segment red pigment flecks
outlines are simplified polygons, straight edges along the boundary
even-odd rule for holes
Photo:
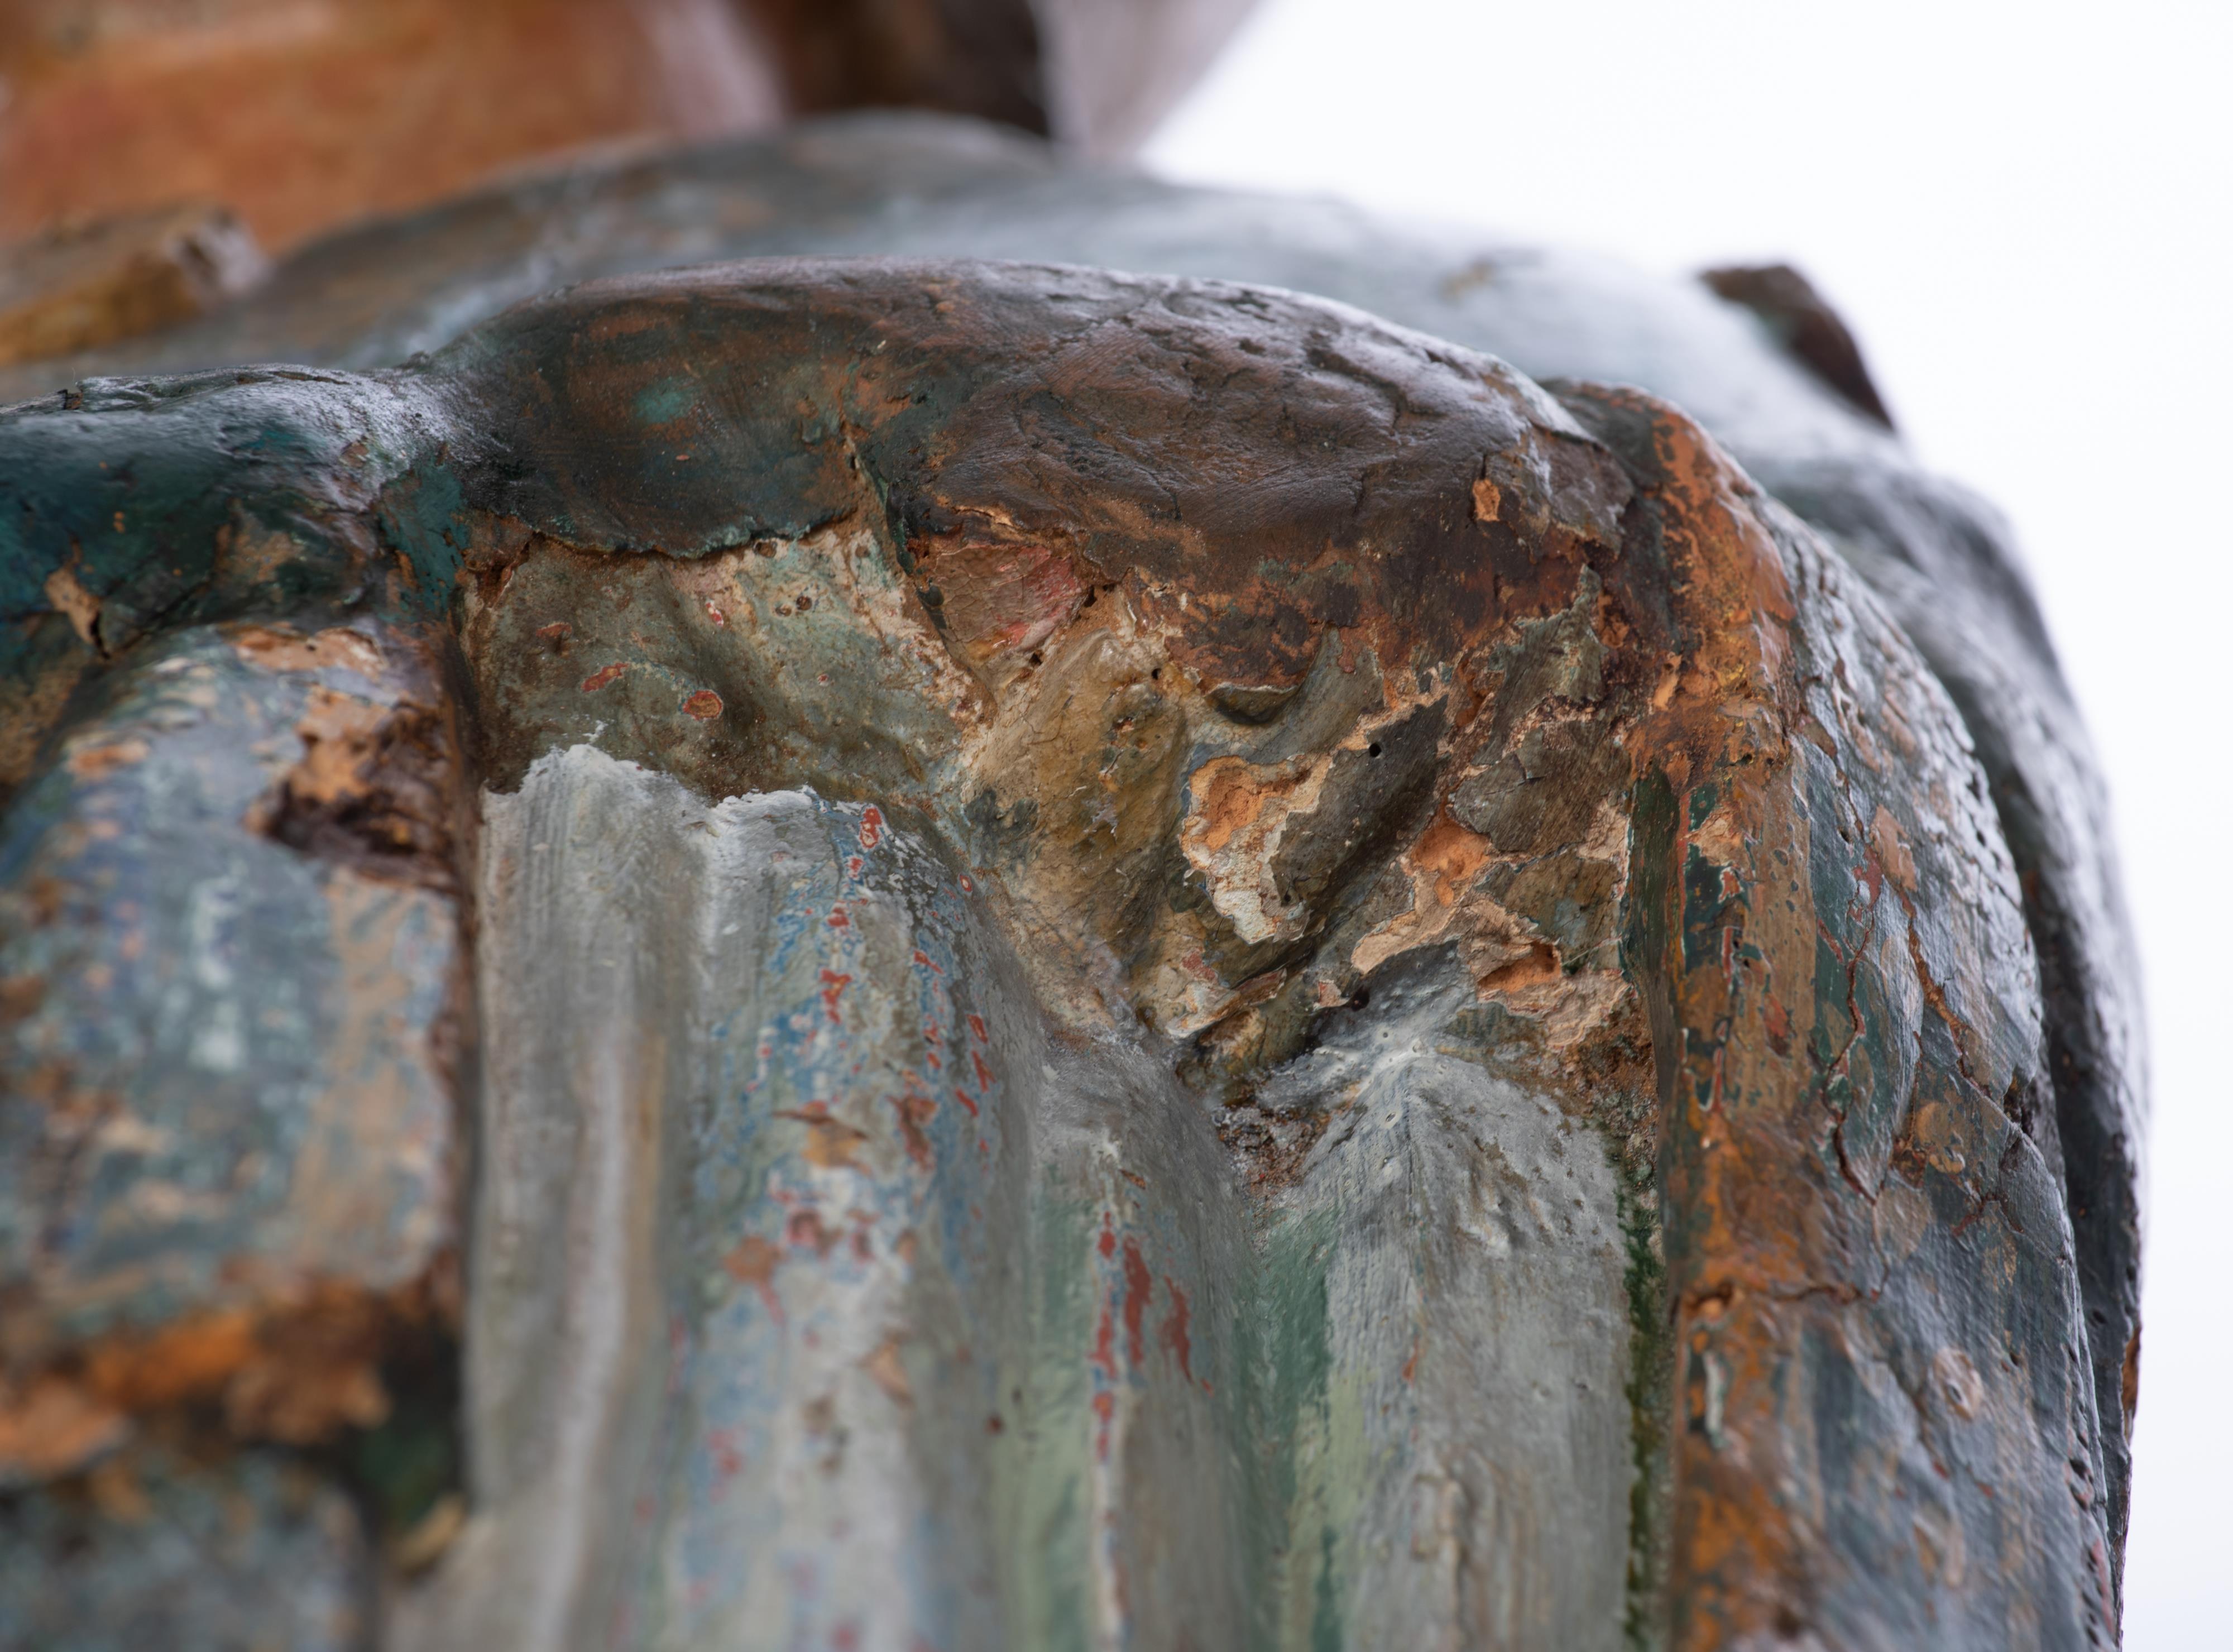
[[[1104,1213],[1104,1225],[1097,1243],[1098,1252],[1104,1260],[1114,1257],[1116,1245],[1116,1237],[1110,1226],[1111,1218]]]
[[[925,1050],[925,1059],[929,1068],[934,1071],[942,1070],[942,1062],[935,1050]]]
[[[711,600],[707,599],[704,603],[705,612],[716,626],[726,628],[726,617],[721,609]]]
[[[829,1019],[834,1024],[840,1022],[839,998],[843,990],[854,979],[850,974],[834,972],[825,968],[819,972],[823,990],[820,996]]]
[[[1765,1018],[1770,1045],[1780,1054],[1787,1054],[1792,1039],[1792,1024],[1788,1012],[1771,992],[1765,998]]]
[[[911,1161],[922,1168],[929,1168],[933,1161],[932,1148],[921,1128],[935,1113],[937,1104],[934,1097],[918,1093],[911,1092],[894,1098],[892,1102],[905,1148]]]
[[[856,855],[847,858],[846,866],[849,875],[855,877],[859,876],[865,864],[862,857]]]
[[[1105,1390],[1093,1395],[1092,1407],[1100,1424],[1097,1431],[1096,1453],[1097,1460],[1107,1460],[1110,1443],[1109,1434],[1115,1407],[1115,1395]]]
[[[833,928],[845,928],[850,927],[850,920],[842,904],[833,907],[827,920],[828,926]]]
[[[537,628],[534,634],[538,637],[555,643],[563,641],[570,636],[573,628],[570,623],[563,621],[555,621]]]
[[[980,1089],[989,1092],[994,1082],[993,1073],[980,1054],[973,1049],[970,1054]]]
[[[825,1255],[837,1241],[837,1234],[824,1227],[817,1213],[811,1208],[791,1212],[785,1223],[785,1241],[794,1248],[811,1248],[818,1255]]]
[[[883,820],[877,808],[871,804],[864,810],[859,831],[859,841],[863,849],[873,849],[880,840]]]
[[[724,710],[724,704],[719,696],[713,691],[702,689],[691,693],[683,703],[683,709],[689,716],[699,720],[710,720],[719,718]]]
[[[941,1041],[942,1036],[935,1023],[926,1022],[923,1026],[923,1034],[927,1042],[934,1044]]]
[[[979,1115],[979,1104],[964,1090],[957,1087],[954,1092],[956,1099],[961,1102],[973,1118]]]
[[[961,875],[959,881],[962,890],[966,893],[973,893],[973,885],[970,878],[966,875]]]
[[[913,960],[916,965],[930,969],[934,973],[942,975],[942,969],[918,948],[913,952]]]
[[[1128,1354],[1130,1363],[1136,1368],[1143,1363],[1143,1319],[1153,1284],[1135,1239],[1127,1236],[1123,1246],[1123,1267],[1126,1294],[1123,1312]]]
[[[1095,1343],[1089,1363],[1112,1379],[1116,1374],[1114,1347],[1114,1321],[1109,1304],[1104,1301],[1098,1318]]]
[[[1191,1382],[1189,1326],[1190,1308],[1185,1293],[1171,1276],[1166,1275],[1166,1285],[1172,1299],[1172,1307],[1159,1329],[1159,1340],[1162,1347],[1175,1356],[1187,1381]]]
[[[980,1043],[989,1043],[988,1036],[985,1024],[980,1015],[971,1013],[967,1018],[973,1036]]]
[[[732,1478],[744,1469],[744,1459],[735,1442],[734,1432],[727,1428],[714,1428],[707,1436],[708,1449],[717,1476],[724,1480]]]
[[[583,680],[580,686],[583,693],[596,693],[624,674],[628,667],[624,662],[615,662],[608,665]]]

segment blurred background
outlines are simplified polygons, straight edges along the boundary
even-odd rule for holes
[[[1149,140],[1147,163],[1182,179],[1335,194],[1388,213],[1488,226],[1521,238],[1602,250],[1664,271],[1786,259],[1801,268],[1856,330],[1893,416],[1925,462],[1982,490],[2013,518],[2113,792],[2126,881],[2144,964],[2153,1048],[2142,1376],[2126,1585],[2126,1645],[2134,1652],[2217,1652],[2233,1644],[2233,1428],[2222,1385],[2233,1362],[2233,1096],[2227,1079],[2233,887],[2214,849],[2233,821],[2226,750],[2233,520],[2214,494],[2233,464],[2233,328],[2227,287],[2233,257],[2233,7],[2177,0],[2131,0],[2115,8],[1981,0],[1892,0],[1834,7],[1766,0],[1567,0],[1545,6],[1469,0],[1264,0],[1198,87]]]

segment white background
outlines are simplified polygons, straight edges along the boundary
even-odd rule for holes
[[[1663,270],[1785,258],[1803,269],[1855,327],[1893,413],[1926,461],[1982,489],[2013,517],[2114,791],[2126,877],[2147,973],[2154,1092],[2134,1522],[2126,1570],[2130,1652],[2233,1649],[2233,1337],[2222,1308],[2233,1291],[2233,1120],[2223,1070],[2233,920],[2226,713],[2233,672],[2232,472],[2233,4],[2126,0],[2115,6],[1902,0],[1835,6],[1786,0],[1265,0],[1208,78],[1149,145],[1148,163],[1178,178],[1340,194],[1374,207],[1611,251]]]

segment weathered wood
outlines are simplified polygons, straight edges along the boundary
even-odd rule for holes
[[[1970,493],[1935,476],[1744,312],[1686,283],[1650,279],[1597,260],[1461,236],[1391,228],[1334,205],[1175,188],[1116,172],[1071,169],[1043,148],[957,122],[879,116],[813,126],[783,141],[742,144],[491,193],[400,227],[374,227],[304,255],[250,305],[129,353],[0,374],[0,395],[46,390],[79,372],[195,367],[274,358],[374,367],[447,342],[459,328],[557,281],[720,257],[804,250],[1045,258],[1247,280],[1330,296],[1511,361],[1533,375],[1644,385],[1700,420],[1776,498],[1805,517],[1882,597],[1955,701],[1988,777],[2000,827],[2015,857],[2043,980],[2056,1148],[2080,1251],[2113,1553],[2121,1551],[2139,1351],[2139,1148],[2145,1111],[2139,997],[2103,795],[2089,746],[2004,524]]]
[[[91,686],[75,729],[10,813],[0,842],[0,977],[9,981],[8,1104],[0,1115],[0,1209],[5,1209],[6,1347],[14,1396],[0,1430],[0,1478],[17,1486],[80,1468],[131,1434],[133,1416],[207,1406],[231,1437],[309,1443],[387,1420],[381,1361],[444,1318],[458,1178],[452,1092],[460,942],[444,784],[458,777],[445,702],[407,634],[361,621],[310,632],[247,624],[186,628],[147,646]]]
[[[37,840],[70,758],[158,636],[323,606],[456,646],[485,836],[470,855],[485,1072],[467,1089],[482,1148],[465,1322],[470,1520],[392,1619],[405,1643],[752,1645],[806,1629],[864,1645],[1890,1644],[2070,1647],[2114,1638],[2114,1503],[2101,1435],[2025,875],[2068,871],[2015,832],[1950,691],[1870,588],[1673,407],[1633,392],[1537,385],[1496,361],[1312,300],[1230,284],[981,263],[803,261],[595,284],[513,310],[431,359],[381,374],[225,374],[150,387],[98,387],[0,413],[18,720],[53,725],[10,818]],[[2053,672],[2004,610],[1967,608],[1995,670]],[[1774,381],[1820,433],[1859,426],[1797,374]],[[1874,436],[1847,449],[1855,488],[1911,474]],[[10,1370],[27,1384],[83,1356],[66,1343]],[[2010,703],[1978,697],[1970,726],[2011,727]],[[109,1015],[153,1012],[128,979]]]

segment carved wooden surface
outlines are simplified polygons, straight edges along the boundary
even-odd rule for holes
[[[43,393],[85,372],[177,371],[273,359],[371,368],[446,344],[463,328],[562,281],[725,257],[815,251],[1036,258],[1247,280],[1326,295],[1509,361],[1533,375],[1641,385],[1702,423],[1775,498],[1807,520],[1884,602],[1954,701],[1988,779],[1995,815],[2015,863],[2041,978],[2058,1176],[2065,1182],[2083,1284],[2113,1555],[2121,1548],[2138,1365],[2139,1148],[2144,1109],[2139,999],[2102,796],[2091,751],[2003,523],[1972,494],[1929,472],[1873,418],[1843,355],[1778,332],[1691,283],[1647,277],[1605,262],[1475,237],[1390,227],[1338,205],[1177,188],[1122,172],[1068,166],[1041,146],[965,122],[882,115],[811,124],[780,137],[595,170],[463,199],[418,218],[342,235],[285,264],[261,293],[206,322],[99,355],[0,369],[0,396]],[[47,618],[21,659],[68,648],[66,626]],[[0,747],[0,780],[20,772],[29,746]]]
[[[407,1412],[429,1317],[464,1336],[464,1525],[422,1571],[397,1558],[427,1499],[251,1600],[272,1618],[338,1591],[393,1645],[2083,1645],[2113,1639],[2120,1420],[2096,1402],[2107,1314],[2068,1115],[2122,1128],[2046,1024],[2071,992],[2112,1031],[2123,999],[2082,972],[2102,946],[2079,746],[2022,603],[1967,604],[2005,566],[1947,496],[1801,378],[1761,371],[1793,435],[1820,517],[1905,499],[1904,538],[1852,537],[1897,610],[1674,407],[1637,392],[1536,383],[1493,359],[1286,292],[1016,265],[804,260],[597,284],[522,307],[398,371],[248,371],[80,390],[0,413],[12,727],[29,732],[1,849],[11,1073],[7,1128],[65,1147],[6,1206],[11,1419],[34,1401],[112,1420],[71,1461],[18,1461],[17,1531],[77,1512],[76,1571],[126,1614],[152,1575],[128,1498],[253,1470],[262,1442],[324,1441],[313,1476],[393,1486],[407,1437],[350,1454],[379,1411]],[[252,1166],[275,1210],[404,1161],[378,1141],[336,1152],[296,1127],[371,1073],[394,1099],[447,1048],[469,1122],[413,1139],[437,1179],[478,1142],[471,1218],[258,1285],[257,1229],[195,1227],[189,1193]],[[173,1288],[75,1318],[66,1292],[104,1266],[91,1191],[114,1189]],[[162,820],[180,836],[179,932],[124,958],[131,881],[102,868]],[[284,1364],[287,1310],[342,1290],[378,1305],[353,1363]],[[260,1019],[283,989],[383,1007],[346,1073],[301,1067],[342,1039]],[[101,1383],[152,1337],[196,1338],[249,1314],[192,1393]],[[229,888],[283,904],[303,962],[194,916]],[[1911,642],[1896,556],[1970,573]],[[191,1006],[161,1082],[106,1078],[106,1050],[160,1037]],[[471,991],[448,944],[378,950],[383,913],[475,937]],[[251,1524],[271,1577],[289,1526]]]

